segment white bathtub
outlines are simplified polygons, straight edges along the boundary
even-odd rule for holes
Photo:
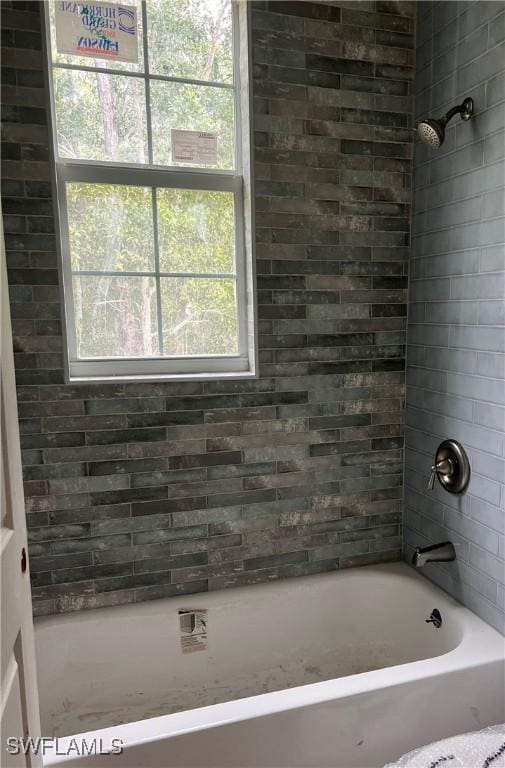
[[[45,764],[149,768],[259,768],[362,768],[380,766],[407,751],[431,741],[505,720],[504,638],[403,563],[374,566],[250,587],[38,619],[36,634],[43,735],[65,737],[86,732],[85,740],[101,739],[106,746],[113,739],[123,740],[122,755],[66,757],[69,738],[58,739],[58,750],[46,757]],[[207,609],[208,629],[207,650],[182,654],[178,610]],[[436,607],[444,621],[439,629],[426,621]]]

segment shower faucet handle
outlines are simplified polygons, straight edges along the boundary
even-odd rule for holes
[[[442,462],[438,462],[438,463],[431,466],[431,473],[430,478],[428,484],[428,490],[433,490],[434,488],[434,484],[436,476],[438,471],[440,471]]]
[[[433,490],[434,488],[435,477],[440,473],[445,476],[451,476],[454,468],[453,460],[450,458],[445,458],[438,461],[433,465],[431,467],[431,473],[428,485],[428,490]]]

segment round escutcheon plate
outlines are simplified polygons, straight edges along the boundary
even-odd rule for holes
[[[456,494],[461,494],[466,490],[470,481],[471,473],[469,460],[465,450],[461,444],[455,440],[451,439],[447,439],[440,444],[437,450],[435,461],[436,465],[439,461],[447,460],[451,461],[452,471],[448,474],[437,473],[438,480],[445,489],[450,492]]]

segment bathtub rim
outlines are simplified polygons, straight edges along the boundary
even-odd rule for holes
[[[272,715],[285,711],[317,705],[340,699],[356,697],[373,691],[405,685],[422,679],[431,678],[489,664],[505,665],[505,638],[471,611],[413,569],[403,561],[345,570],[340,573],[356,572],[371,569],[393,576],[411,579],[424,585],[450,612],[461,633],[457,645],[450,650],[436,656],[333,679],[321,681],[182,711],[74,734],[55,739],[55,747],[46,754],[44,766],[60,765],[75,759],[75,755],[63,755],[73,739],[102,739],[106,745],[114,738],[122,739],[124,749],[207,729]],[[55,623],[62,617],[58,616],[40,617],[37,623],[41,625]],[[339,572],[304,577],[303,581],[324,577],[335,577]],[[84,621],[91,611],[82,611],[77,619]],[[280,583],[275,581],[257,587],[274,587]],[[225,591],[244,593],[242,586]],[[119,606],[125,610],[133,605]],[[187,598],[198,598],[197,594]],[[166,601],[174,598],[160,598]]]
[[[264,591],[287,591],[295,585],[300,587],[318,582],[329,582],[343,579],[369,577],[372,572],[394,579],[414,582],[426,592],[436,592],[452,608],[456,609],[465,607],[447,592],[405,561],[396,561],[388,563],[370,564],[287,578],[278,578],[252,585],[228,587],[216,590],[176,595],[137,602],[98,607],[39,616],[34,617],[34,624],[37,631],[42,631],[46,628],[65,620],[76,624],[89,622],[90,618],[97,619],[105,612],[121,617],[135,611],[148,612],[155,609],[156,605],[178,603],[213,602],[228,596],[232,599],[236,595],[247,596],[259,595]],[[461,631],[460,618],[456,617],[457,629]],[[474,616],[478,617],[470,609],[466,609]],[[492,627],[479,619],[487,626]],[[459,643],[462,637],[460,633]]]

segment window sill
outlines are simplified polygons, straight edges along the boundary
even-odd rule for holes
[[[88,360],[70,361],[67,370],[67,380],[68,384],[77,383],[121,383],[130,382],[137,383],[146,382],[207,381],[229,379],[253,379],[258,377],[257,367],[246,357],[229,357],[231,358],[199,359],[188,359],[183,361],[163,360],[106,360],[94,361]]]
[[[191,381],[239,380],[246,379],[257,379],[259,376],[258,372],[250,371],[243,372],[226,372],[212,373],[190,374],[129,375],[107,376],[67,376],[66,383],[71,384],[136,383],[163,383]]]

